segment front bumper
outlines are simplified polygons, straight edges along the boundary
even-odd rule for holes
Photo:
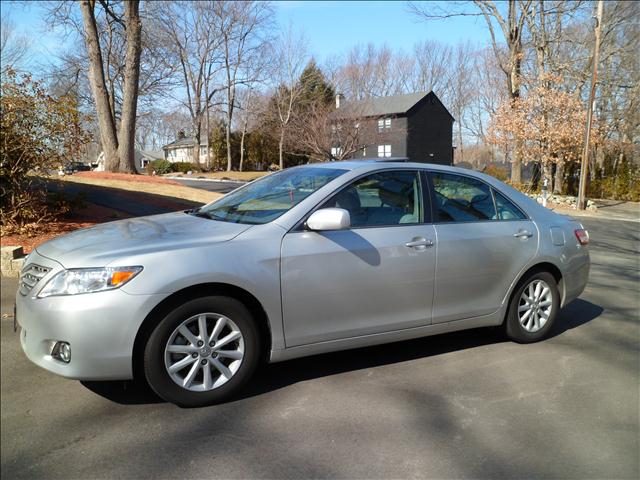
[[[131,295],[119,290],[69,296],[37,298],[37,294],[47,280],[62,268],[52,264],[51,260],[32,254],[29,261],[51,267],[52,271],[38,283],[27,296],[16,293],[16,319],[21,329],[20,336],[21,346],[27,357],[38,366],[64,377],[81,380],[123,380],[132,378],[132,357],[134,341],[140,326],[149,313],[166,295]],[[68,364],[51,357],[51,349],[56,341],[64,341],[71,345],[71,359]]]

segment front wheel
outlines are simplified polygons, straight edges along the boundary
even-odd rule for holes
[[[242,303],[232,298],[220,296],[211,296],[191,300],[176,308],[163,318],[148,339],[144,353],[144,369],[147,380],[155,392],[165,400],[186,407],[197,407],[221,402],[231,397],[246,384],[256,367],[259,357],[260,344],[256,327],[250,313]]]
[[[558,312],[560,304],[560,297],[554,276],[547,272],[536,272],[521,281],[511,300],[505,324],[507,336],[512,340],[521,343],[531,343],[544,339],[552,327]]]

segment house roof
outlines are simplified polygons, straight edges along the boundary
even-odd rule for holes
[[[162,150],[139,150],[139,153],[143,156],[154,159],[159,160],[164,159],[164,154]],[[138,152],[138,150],[135,151]]]
[[[185,137],[181,138],[162,147],[163,151],[165,149],[181,148],[188,147],[192,147],[195,145],[196,141],[194,137]],[[201,141],[200,144],[202,146],[206,146],[206,142]]]
[[[432,92],[417,92],[406,94],[383,97],[375,97],[355,102],[346,102],[345,106],[337,110],[336,114],[340,116],[349,115],[360,117],[369,117],[405,114],[421,101],[430,95],[436,98],[446,111],[453,118],[446,108],[439,99],[436,94]]]

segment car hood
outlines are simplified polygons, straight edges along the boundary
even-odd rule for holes
[[[169,250],[188,248],[228,241],[252,226],[250,225],[216,221],[180,212],[135,218],[111,222],[79,230],[47,242],[37,247],[37,252],[41,255],[59,262],[66,268],[104,266],[113,261],[126,256]]]

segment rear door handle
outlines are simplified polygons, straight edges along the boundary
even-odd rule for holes
[[[433,246],[433,241],[429,239],[426,239],[422,237],[415,237],[410,241],[405,243],[405,246],[410,248],[425,249],[425,248]]]
[[[530,232],[526,230],[521,230],[514,234],[513,235],[514,237],[519,238],[529,238],[533,236],[533,233]]]

